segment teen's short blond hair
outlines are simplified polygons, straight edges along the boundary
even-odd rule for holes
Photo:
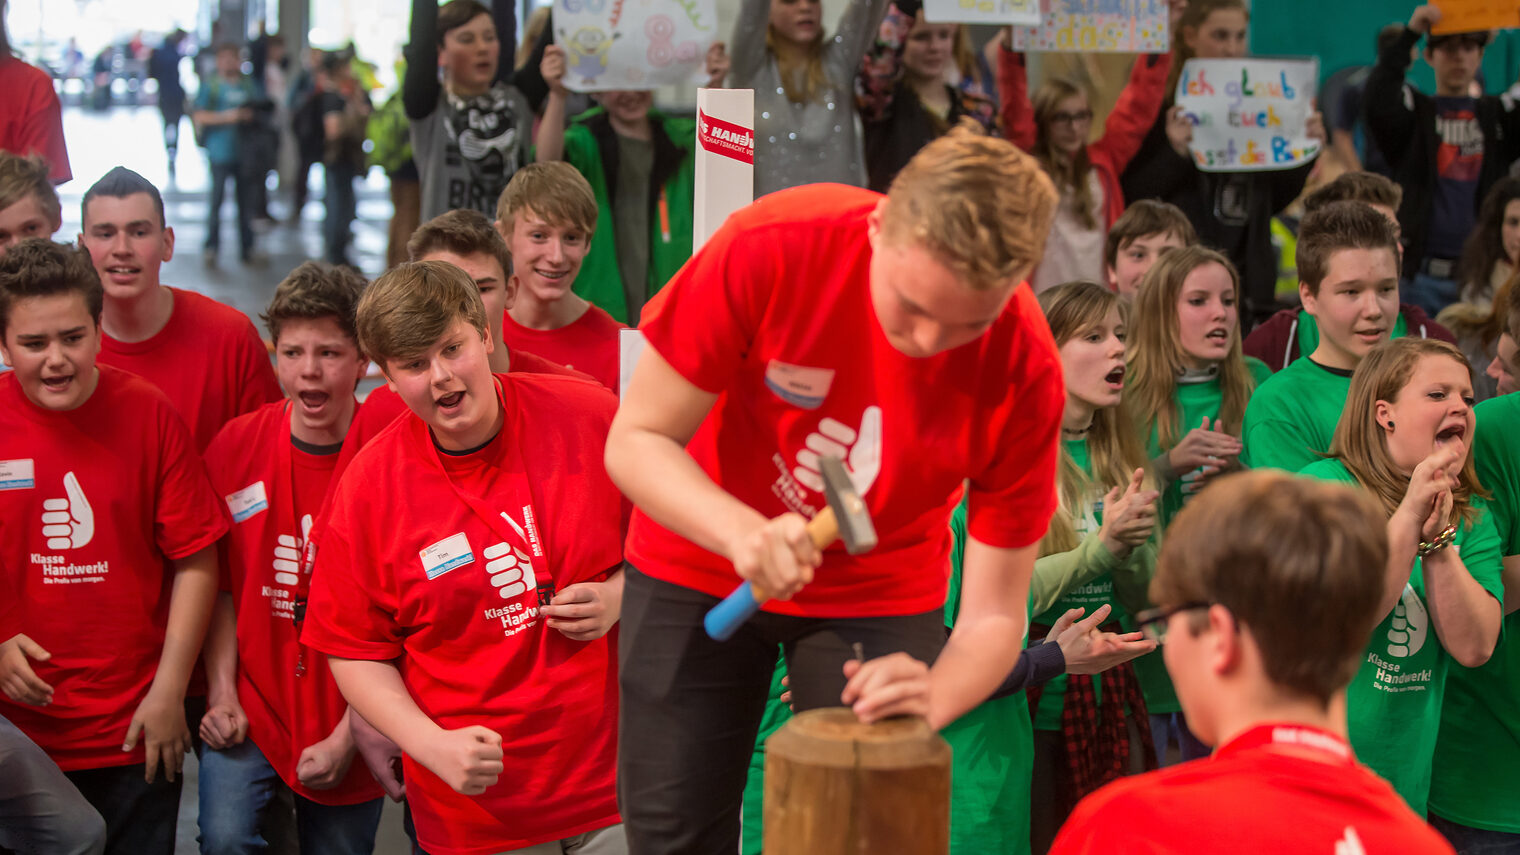
[[[525,165],[515,173],[499,197],[497,209],[498,227],[504,235],[510,235],[517,212],[528,210],[553,226],[570,226],[584,231],[588,237],[594,233],[597,224],[598,206],[592,187],[575,167],[563,160]]]
[[[365,290],[357,309],[356,323],[360,349],[384,369],[388,360],[410,358],[423,353],[435,344],[457,320],[464,319],[484,337],[487,333],[486,313],[477,285],[467,273],[452,264],[438,261],[405,262],[384,274]]]
[[[882,237],[890,242],[917,242],[974,289],[989,289],[1002,285],[1014,277],[1026,277],[1040,259],[1058,202],[1057,191],[1036,160],[1005,140],[985,136],[963,123],[921,149],[898,174],[889,188],[882,223]]]
[[[0,152],[0,210],[10,207],[30,195],[35,196],[43,213],[55,227],[61,222],[61,202],[50,178],[48,164],[39,155],[23,156],[9,152]]]

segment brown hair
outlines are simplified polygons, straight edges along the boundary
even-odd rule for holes
[[[1093,501],[1093,494],[1128,485],[1133,471],[1145,465],[1145,451],[1121,399],[1120,406],[1096,411],[1087,438],[1091,475],[1079,468],[1062,443],[1058,466],[1059,505],[1039,549],[1041,556],[1070,551],[1079,545],[1074,522]],[[1113,292],[1092,282],[1078,281],[1058,285],[1040,294],[1038,300],[1058,347],[1101,324],[1110,312],[1118,308],[1122,320],[1127,308]]]
[[[1091,100],[1083,88],[1071,81],[1061,78],[1049,78],[1038,87],[1031,101],[1036,123],[1036,137],[1032,152],[1063,194],[1070,194],[1074,202],[1075,214],[1084,228],[1095,231],[1099,226],[1096,216],[1096,201],[1091,190],[1089,178],[1092,168],[1085,143],[1070,159],[1056,150],[1050,140],[1049,132],[1060,103],[1069,98],[1081,96],[1089,105]]]
[[[1448,306],[1437,315],[1436,322],[1445,327],[1460,341],[1468,339],[1477,339],[1486,352],[1511,324],[1509,307],[1520,276],[1520,266],[1495,291],[1490,305],[1461,302]]]
[[[1408,491],[1410,477],[1397,469],[1388,451],[1385,430],[1376,417],[1377,401],[1396,402],[1422,359],[1429,357],[1445,357],[1454,360],[1471,374],[1471,367],[1464,355],[1454,345],[1440,340],[1404,337],[1381,344],[1364,357],[1353,374],[1346,402],[1332,438],[1328,456],[1340,460],[1360,485],[1376,498],[1387,516],[1391,517]],[[1478,515],[1469,501],[1473,495],[1485,496],[1476,475],[1473,458],[1469,452],[1453,495],[1453,514],[1470,525]]]
[[[1132,202],[1109,229],[1105,241],[1104,257],[1107,267],[1115,267],[1118,253],[1136,240],[1155,234],[1170,234],[1179,238],[1186,247],[1199,243],[1196,230],[1181,209],[1172,204],[1151,198]]]
[[[500,195],[497,207],[497,218],[502,235],[510,234],[518,211],[530,210],[552,225],[568,225],[584,230],[589,241],[596,228],[598,208],[594,193],[586,179],[574,166],[562,160],[524,165],[512,177]]]
[[[420,226],[406,243],[409,260],[416,261],[431,252],[442,250],[462,256],[480,253],[493,257],[501,266],[504,279],[512,274],[513,266],[511,253],[503,237],[483,214],[472,209],[456,209],[437,216]]]
[[[1517,270],[1506,285],[1507,293],[1503,303],[1506,307],[1507,319],[1507,332],[1520,344],[1520,270]],[[1496,306],[1500,301],[1496,299]]]
[[[522,37],[514,58],[514,66],[518,69],[525,67],[535,50],[538,41],[550,20],[552,6],[542,6],[535,9],[529,16],[523,31]]]
[[[343,332],[357,343],[356,309],[368,282],[353,268],[308,260],[295,268],[279,284],[266,310],[261,317],[269,331],[272,340],[278,342],[282,326],[290,320],[333,318]]]
[[[1188,28],[1199,29],[1214,12],[1224,10],[1236,10],[1242,12],[1250,21],[1250,10],[1245,0],[1189,0],[1173,33],[1173,59],[1165,90],[1165,102],[1168,106],[1173,102],[1177,84],[1183,67],[1187,60],[1193,58],[1193,53],[1186,43],[1183,32]]]
[[[792,54],[777,53],[776,42],[779,37],[774,28],[768,24],[765,35],[765,45],[768,55],[775,59],[779,78],[788,100],[793,103],[803,104],[813,102],[830,84],[823,65],[823,52],[825,38],[821,30],[811,44],[807,46],[804,58],[798,61]],[[850,97],[850,93],[845,93],[843,97]]]
[[[1464,243],[1456,274],[1457,283],[1465,287],[1474,287],[1487,291],[1495,265],[1501,261],[1508,262],[1502,243],[1502,227],[1506,209],[1510,203],[1520,199],[1520,177],[1506,176],[1496,182],[1482,201],[1473,228]]]
[[[1399,257],[1399,247],[1395,226],[1383,215],[1361,201],[1343,201],[1331,203],[1306,215],[1301,223],[1296,252],[1296,266],[1300,280],[1312,296],[1317,295],[1321,284],[1328,273],[1331,256],[1336,252],[1351,249],[1369,250],[1386,249],[1393,254],[1396,270]]]
[[[1149,598],[1163,608],[1203,602],[1223,606],[1250,632],[1268,679],[1280,689],[1325,704],[1355,676],[1370,635],[1378,620],[1388,551],[1384,522],[1370,497],[1345,485],[1311,480],[1267,469],[1226,475],[1206,489],[1207,500],[1190,502],[1173,520],[1161,548]]]
[[[470,276],[454,265],[436,261],[403,263],[384,274],[365,290],[357,308],[356,324],[361,350],[387,371],[387,360],[407,358],[424,352],[438,342],[455,322],[463,318],[484,337],[488,334],[485,311],[478,288]]]
[[[985,136],[974,119],[967,118],[949,132],[923,147],[895,177],[889,189],[882,219],[882,236],[890,241],[912,241],[921,245],[976,290],[997,287],[1016,275],[1024,275],[1039,262],[1055,211],[1058,196],[1050,180],[1035,160],[1006,140]]]
[[[75,293],[83,298],[90,315],[99,326],[103,306],[104,290],[88,250],[68,244],[57,243],[45,238],[33,238],[18,243],[0,258],[0,337],[6,332],[11,308],[18,300]]]
[[[448,33],[467,24],[482,15],[490,16],[492,11],[478,0],[450,0],[440,6],[437,15],[437,43],[441,48]]]
[[[42,211],[55,231],[61,222],[61,202],[50,178],[48,165],[40,156],[34,155],[26,157],[9,152],[0,151],[0,211],[19,202],[29,195],[35,196]]]
[[[1196,270],[1212,263],[1222,266],[1230,275],[1238,305],[1241,284],[1237,271],[1224,255],[1202,246],[1188,246],[1165,253],[1147,273],[1134,301],[1125,394],[1138,429],[1147,436],[1153,427],[1161,449],[1172,449],[1184,434],[1176,397],[1179,376],[1186,368],[1181,344],[1177,304],[1186,279]],[[1229,353],[1218,366],[1222,399],[1217,421],[1231,434],[1239,437],[1246,408],[1256,384],[1243,355],[1238,325],[1233,332]]]
[[[1359,171],[1344,173],[1311,193],[1304,200],[1305,213],[1312,213],[1337,202],[1359,202],[1364,204],[1385,206],[1396,212],[1401,204],[1403,192],[1400,186],[1385,176],[1370,172]]]

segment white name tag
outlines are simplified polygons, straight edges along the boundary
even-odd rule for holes
[[[255,515],[268,509],[268,503],[265,482],[260,481],[253,484],[225,497],[230,512],[235,523],[240,523]]]
[[[0,460],[0,491],[30,489],[35,487],[34,473],[34,459],[26,459]]]
[[[475,562],[466,534],[460,532],[419,551],[421,562],[428,579],[432,580],[454,569]]]

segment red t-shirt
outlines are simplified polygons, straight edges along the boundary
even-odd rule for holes
[[[182,420],[160,390],[128,373],[101,365],[98,388],[81,407],[64,413],[39,408],[26,398],[12,372],[0,377],[0,436],[5,437],[0,463],[0,574],[6,594],[0,598],[0,636],[24,633],[52,654],[50,660],[29,662],[39,678],[55,688],[52,703],[42,707],[14,704],[0,694],[0,714],[14,722],[64,770],[103,768],[144,762],[143,741],[130,754],[121,751],[131,718],[152,684],[162,650],[174,571],[168,560],[184,558],[216,542],[228,528],[225,514]]]
[[[1352,758],[1350,749],[1342,739],[1317,729],[1293,725],[1263,724],[1246,732],[1218,749],[1211,757],[1113,782],[1080,801],[1052,845],[1051,855],[1094,855],[1229,852],[1233,855],[1279,855],[1283,853],[1400,853],[1404,855],[1452,855],[1452,847],[1407,806],[1391,785]]]
[[[504,314],[503,339],[515,356],[521,347],[554,362],[588,374],[609,389],[618,390],[620,356],[619,331],[627,328],[598,306],[591,305],[579,319],[563,327],[552,330],[538,330],[525,327],[514,320],[509,312]]]
[[[0,91],[7,94],[0,102],[0,150],[24,155],[39,154],[48,162],[50,178],[57,184],[69,180],[72,176],[62,125],[60,103],[49,75],[40,69],[14,58],[0,60]]]
[[[248,736],[287,785],[307,799],[329,805],[349,805],[380,797],[383,793],[362,763],[354,763],[338,787],[315,791],[300,784],[296,769],[302,750],[330,736],[348,708],[333,679],[325,655],[301,650],[293,610],[300,591],[301,556],[315,520],[320,517],[338,454],[313,455],[292,446],[289,403],[282,400],[228,422],[207,450],[207,465],[216,492],[224,498],[234,524],[222,542],[223,576],[236,605],[238,649],[238,698],[249,720]],[[297,675],[298,661],[305,671]]]
[[[174,308],[167,325],[148,340],[125,344],[103,334],[99,361],[135,373],[158,386],[168,396],[190,426],[198,450],[204,451],[220,429],[232,419],[283,397],[266,348],[250,320],[240,312],[194,292],[173,288]]]
[[[879,326],[870,298],[867,216],[883,197],[869,191],[833,185],[814,185],[773,194],[736,213],[645,308],[641,328],[650,346],[696,387],[721,395],[687,447],[694,459],[721,487],[769,518],[792,510],[810,518],[826,504],[815,463],[819,452],[840,451],[865,500],[880,540],[877,549],[855,557],[831,546],[813,582],[788,602],[769,601],[766,611],[819,618],[917,614],[944,606],[951,541],[948,519],[961,494],[963,479],[970,479],[969,533],[986,544],[1010,548],[1036,543],[1054,511],[1058,426],[1065,399],[1059,355],[1032,292],[1021,284],[1002,316],[976,341],[929,358],[911,358],[894,349]],[[627,547],[629,562],[653,577],[720,597],[739,581],[730,562],[661,527],[636,510]]]
[[[480,724],[502,735],[505,769],[498,783],[479,796],[462,796],[408,756],[403,763],[420,845],[434,855],[488,855],[583,833],[620,822],[614,791],[617,720],[616,633],[591,642],[573,642],[538,619],[541,590],[602,579],[622,565],[622,498],[605,473],[601,455],[617,400],[610,392],[587,381],[525,374],[496,375],[506,422],[488,446],[464,457],[439,453],[424,422],[413,414],[396,421],[360,453],[337,487],[322,537],[302,641],[326,654],[353,659],[397,661],[401,676],[420,709],[445,730]]]

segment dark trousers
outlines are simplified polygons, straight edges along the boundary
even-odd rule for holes
[[[1429,818],[1430,824],[1447,839],[1459,855],[1520,855],[1520,834],[1479,829],[1461,825],[1432,814]]]
[[[179,774],[171,784],[160,769],[153,783],[144,782],[145,766],[140,763],[134,765],[68,772],[67,776],[105,821],[107,837],[105,855],[173,855],[177,821],[183,778]]]
[[[321,163],[320,148],[317,157],[311,157],[304,153],[299,154],[299,162],[293,185],[293,220],[298,221],[309,197],[309,179],[311,170],[314,165]]]
[[[332,264],[349,263],[348,248],[352,235],[351,227],[356,215],[357,204],[354,183],[358,172],[352,164],[324,163],[326,188],[324,233],[326,260]]]
[[[213,163],[209,166],[211,171],[210,206],[207,221],[207,234],[205,248],[214,251],[220,248],[221,210],[225,201],[225,188],[229,179],[233,182],[241,257],[246,261],[252,252],[254,238],[252,224],[254,202],[253,193],[253,176],[238,163]]]
[[[867,659],[901,651],[931,664],[947,640],[942,609],[911,616],[843,619],[803,618],[759,613],[726,642],[713,641],[704,631],[701,618],[719,599],[686,588],[655,580],[630,567],[626,573],[619,642],[621,703],[619,739],[618,795],[631,855],[728,855],[739,850],[742,792],[776,662],[776,646],[783,646],[795,710],[840,706],[844,662],[854,658],[852,643],[860,643]]]
[[[7,719],[0,717],[0,850],[25,855],[101,855],[106,844],[106,826],[100,814],[41,749]]]

